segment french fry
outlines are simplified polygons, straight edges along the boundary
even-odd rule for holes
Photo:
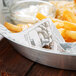
[[[76,39],[73,38],[69,36],[67,30],[63,29],[65,28],[61,28],[59,29],[58,29],[62,36],[66,42],[76,42]],[[73,35],[74,37],[74,34]]]
[[[63,25],[65,25],[61,22],[56,22],[54,23],[57,29],[63,28]]]
[[[23,30],[23,26],[18,26],[11,24],[7,22],[5,22],[4,26],[9,30],[13,32],[21,32]]]
[[[67,42],[76,42],[76,40],[72,39],[68,37],[68,38],[64,40]]]
[[[67,30],[76,31],[76,24],[74,23],[69,22],[65,21],[63,21],[64,23],[63,29],[64,28]]]
[[[73,23],[66,21],[62,21],[58,19],[52,19],[53,23],[55,24],[58,29],[61,28],[63,28],[67,30],[76,31],[76,24],[74,23]]]
[[[71,38],[72,39],[76,40],[76,31],[71,31],[67,30],[66,32],[67,36]]]
[[[36,16],[39,20],[41,20],[47,18],[47,17],[42,14],[39,12],[38,12]]]
[[[69,21],[64,21],[57,19],[53,19],[54,18],[48,17],[50,18],[52,19],[51,20],[54,22],[52,23],[56,23],[55,24],[58,29],[61,28],[65,28],[67,30],[76,31],[76,24],[75,23],[67,22]],[[36,17],[40,20],[41,20],[46,18],[49,18],[43,15],[44,14],[39,13],[38,13]],[[39,14],[40,14],[40,15],[39,16]]]
[[[68,22],[76,23],[76,16],[69,10],[67,9],[63,11],[63,20],[70,21]]]
[[[69,21],[64,21],[57,19],[52,19],[53,23],[55,24],[58,29],[61,28],[63,28],[67,30],[76,31],[76,24],[75,23],[67,22]]]

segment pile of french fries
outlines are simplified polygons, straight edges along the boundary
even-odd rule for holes
[[[61,2],[57,1],[57,2],[54,1],[50,3],[52,3],[56,6],[57,10],[56,13],[56,17],[57,18],[47,17],[42,14],[38,12],[36,16],[39,20],[41,20],[47,18],[51,18],[52,21],[55,25],[59,31],[66,42],[76,42],[76,9],[75,11],[76,7],[76,0],[74,0],[74,3],[73,1],[71,2],[63,1],[63,3],[62,5]],[[14,33],[19,32],[21,32],[24,28],[24,27],[28,28],[31,27],[27,24],[28,25],[20,24],[16,25],[16,26],[7,22],[6,21],[4,25],[5,25],[6,28],[7,26],[7,29]],[[57,3],[60,3],[61,5],[60,6],[59,8],[59,4]]]

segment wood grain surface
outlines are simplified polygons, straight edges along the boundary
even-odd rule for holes
[[[14,49],[13,49],[6,39],[3,39],[0,43],[0,71],[2,72],[6,72],[10,74],[12,74],[18,76],[24,76],[32,65],[33,65],[33,62],[25,58]]]
[[[8,40],[6,40],[5,38],[1,41],[0,42],[0,76],[76,76],[76,71],[63,70],[50,67],[45,66],[32,61],[24,57],[20,54],[9,44]]]
[[[50,67],[44,66],[45,65],[35,64],[33,68],[28,75],[29,76],[76,76],[76,71],[71,71],[58,69]]]

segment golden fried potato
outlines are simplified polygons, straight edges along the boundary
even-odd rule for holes
[[[76,24],[74,23],[73,23],[66,21],[62,21],[58,19],[52,19],[53,23],[55,24],[58,29],[61,28],[63,28],[67,30],[76,31]]]
[[[71,31],[67,30],[66,32],[67,36],[71,38],[72,39],[76,40],[76,31]]]
[[[42,14],[39,12],[38,12],[36,16],[36,18],[38,18],[40,20],[47,18],[47,17]]]
[[[71,10],[72,13],[75,14],[76,8],[76,4],[75,3],[76,1],[50,1],[54,6],[55,4],[56,10],[56,18],[59,19],[63,20],[63,11],[66,9]]]
[[[47,17],[42,14],[39,12],[38,12],[36,16],[39,20],[41,20],[47,18]]]
[[[76,23],[76,17],[72,12],[71,10],[65,9],[63,12],[63,20],[70,21],[68,22]]]
[[[70,32],[62,28],[58,29],[62,36],[66,42],[76,42],[76,39],[74,38],[74,34],[72,33],[72,34]],[[73,38],[71,37],[72,35],[73,34]],[[70,34],[68,35],[68,34]],[[70,36],[69,36],[70,35]]]
[[[69,22],[65,21],[62,22],[64,22],[64,26],[63,27],[67,30],[76,31],[76,24],[74,23]]]
[[[9,30],[13,32],[21,32],[24,28],[24,24],[23,26],[17,25],[18,26],[8,23],[9,22],[5,22],[4,26]]]
[[[57,29],[63,28],[64,24],[61,22],[56,22],[54,23]]]
[[[64,40],[67,42],[76,42],[76,40],[72,39],[68,37],[68,38]]]
[[[69,21],[64,21],[57,19],[52,19],[53,23],[55,24],[58,29],[61,28],[65,28],[67,30],[76,31],[76,24],[75,23],[67,22]]]

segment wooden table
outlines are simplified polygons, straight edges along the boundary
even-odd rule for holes
[[[20,54],[9,44],[8,39],[7,41],[4,37],[4,40],[3,38],[1,42],[0,40],[0,76],[76,76],[76,71],[71,71],[58,69],[50,67],[45,66],[32,61],[24,57]]]

